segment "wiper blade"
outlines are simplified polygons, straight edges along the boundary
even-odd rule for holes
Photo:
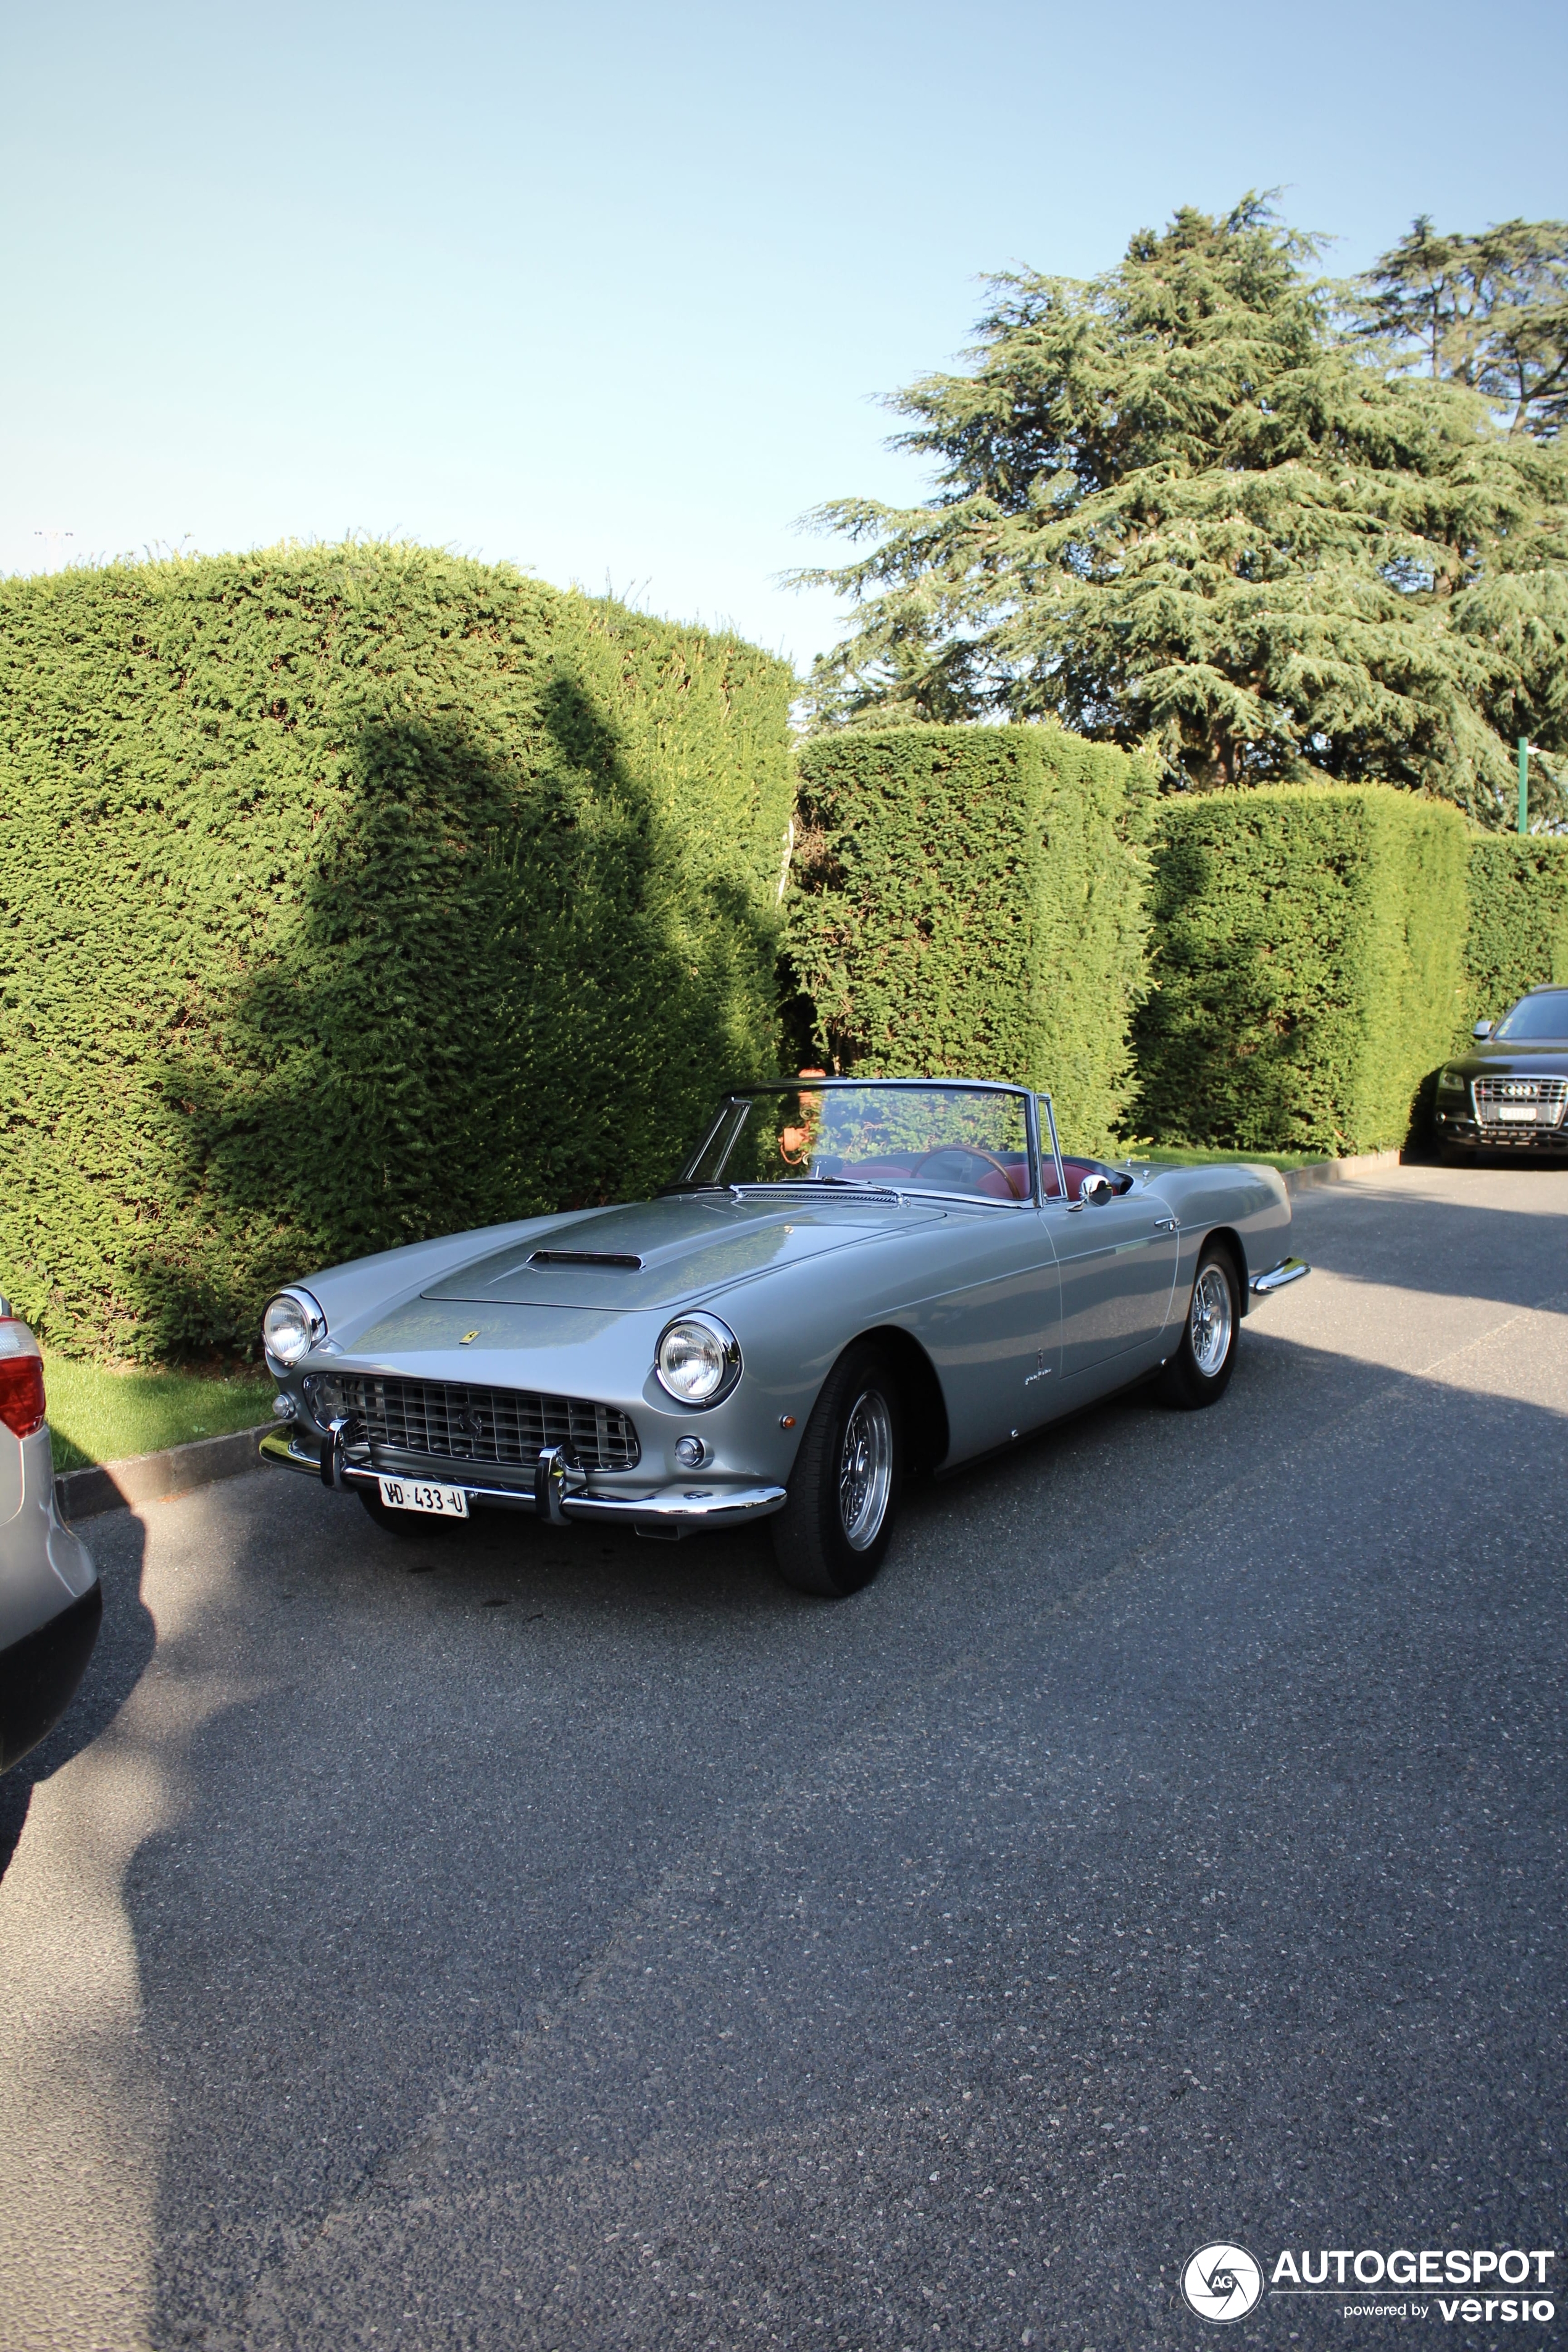
[[[762,1179],[734,1184],[727,1188],[732,1191],[763,1190],[778,1190],[787,1186],[831,1186],[867,1190],[886,1190],[868,1180],[850,1179],[835,1175]]]

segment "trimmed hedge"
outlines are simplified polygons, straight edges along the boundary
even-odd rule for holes
[[[1131,1089],[1129,1020],[1146,986],[1146,842],[1156,782],[1151,764],[1051,727],[915,727],[826,734],[800,752],[800,825],[788,929],[791,956],[816,1010],[818,1045],[836,1067],[882,1075],[964,1075],[1011,1079],[1053,1089],[1060,1129],[1079,1149],[1103,1150],[1119,1129]]]
[[[1525,990],[1549,981],[1568,982],[1568,839],[1479,835],[1471,837],[1468,858],[1468,918],[1465,958],[1465,1000],[1454,1043],[1467,1042],[1474,1021],[1496,1018]]]
[[[432,551],[358,544],[90,571],[0,583],[0,1083],[7,1147],[0,1281],[48,1340],[71,1350],[153,1359],[250,1342],[266,1291],[304,1268],[439,1232],[640,1190],[661,1181],[719,1085],[774,1068],[777,902],[790,803],[785,666],[750,647]]]
[[[1420,1081],[1446,1054],[1464,1016],[1468,828],[1449,806],[1386,788],[1285,787],[1165,800],[1161,808],[1152,897],[1156,987],[1136,1021],[1142,1130],[1168,1141],[1243,1150],[1303,1150],[1331,1156],[1389,1147],[1405,1139]]]

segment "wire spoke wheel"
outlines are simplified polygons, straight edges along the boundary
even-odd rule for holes
[[[863,1588],[876,1573],[890,1542],[903,1483],[903,1400],[894,1366],[873,1342],[861,1341],[848,1349],[830,1371],[809,1417],[790,1477],[784,1507],[773,1517],[773,1542],[781,1574],[795,1589],[824,1598],[840,1599]]]
[[[1229,1286],[1217,1264],[1211,1263],[1203,1268],[1194,1285],[1189,1320],[1190,1341],[1194,1363],[1204,1377],[1212,1379],[1226,1362],[1230,1346],[1233,1317]]]
[[[894,1449],[892,1420],[886,1400],[874,1390],[866,1390],[858,1397],[845,1425],[838,1475],[839,1516],[846,1541],[855,1551],[863,1551],[876,1541],[885,1519],[891,1491]]]
[[[1226,1392],[1234,1365],[1238,1334],[1238,1274],[1232,1252],[1222,1244],[1211,1243],[1203,1250],[1177,1347],[1160,1372],[1160,1391],[1168,1403],[1188,1410],[1213,1405]]]

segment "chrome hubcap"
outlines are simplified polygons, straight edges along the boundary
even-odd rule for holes
[[[890,1492],[893,1454],[893,1434],[890,1412],[882,1396],[868,1389],[858,1398],[846,1424],[839,1469],[838,1492],[841,1524],[847,1541],[854,1550],[864,1550],[875,1541],[886,1517]]]
[[[1229,1284],[1218,1265],[1211,1264],[1201,1272],[1194,1287],[1189,1323],[1192,1351],[1196,1367],[1203,1375],[1212,1378],[1223,1368],[1230,1347],[1232,1326],[1232,1307]]]

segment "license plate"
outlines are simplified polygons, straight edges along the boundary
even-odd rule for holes
[[[1532,1104],[1521,1104],[1506,1103],[1496,1107],[1495,1115],[1500,1121],[1507,1123],[1536,1124],[1536,1107]]]
[[[459,1486],[400,1479],[382,1475],[379,1479],[381,1499],[385,1507],[465,1518],[469,1515],[466,1490]]]

